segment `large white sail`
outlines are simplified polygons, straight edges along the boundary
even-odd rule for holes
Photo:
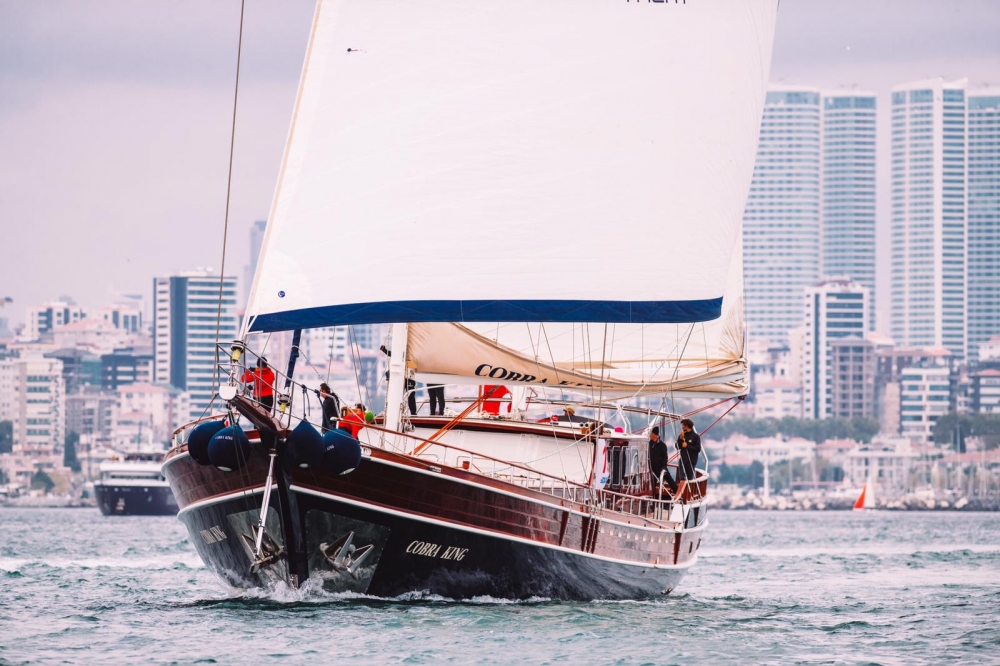
[[[321,0],[318,7],[289,139],[247,313],[248,330],[267,331],[368,322],[604,322],[620,324],[706,322],[720,318],[754,162],[775,21],[777,0],[653,2],[557,0],[478,3]]]

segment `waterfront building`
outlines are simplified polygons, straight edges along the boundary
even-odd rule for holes
[[[44,357],[58,359],[62,362],[62,367],[65,391],[67,395],[77,392],[88,386],[99,386],[101,382],[101,362],[100,357],[84,348],[63,347],[54,351],[45,353]]]
[[[876,231],[876,95],[870,92],[856,91],[829,91],[822,94],[822,274],[826,277],[842,276],[865,287],[872,296],[869,300],[869,330],[875,329]]]
[[[195,271],[172,276],[154,278],[154,324],[153,353],[154,359],[153,382],[157,384],[169,384],[190,394],[190,419],[197,419],[209,408],[213,395],[213,378],[216,367],[216,339],[226,345],[237,337],[237,281],[235,277],[227,277],[223,279],[221,314],[217,319],[219,311],[220,277],[208,271]]]
[[[1000,368],[989,367],[969,374],[970,386],[970,411],[976,413],[1000,415]]]
[[[865,444],[855,448],[845,455],[843,467],[846,481],[849,485],[859,488],[868,483],[876,497],[894,497],[913,491],[915,464],[920,455],[907,437],[897,437],[875,436],[870,444]]]
[[[101,368],[101,386],[103,390],[113,391],[124,385],[136,383],[151,383],[153,379],[153,362],[152,341],[147,338],[135,338],[131,345],[119,348],[108,354],[100,356]]]
[[[802,418],[802,386],[786,379],[764,379],[753,384],[754,398],[752,405],[754,419],[774,418],[778,419],[787,417]]]
[[[876,346],[871,340],[849,337],[828,340],[831,381],[829,415],[834,418],[874,418],[876,413],[875,402],[875,379],[877,367]]]
[[[939,418],[951,410],[951,391],[952,369],[947,365],[923,365],[906,369],[902,372],[900,382],[900,418],[902,435],[920,443],[929,443],[932,439],[933,430]]]
[[[24,338],[29,341],[38,341],[43,334],[51,331],[57,327],[77,322],[86,318],[86,314],[83,309],[68,299],[47,303],[29,308],[26,313],[25,332]]]
[[[766,95],[755,167],[744,215],[743,237],[745,277],[745,308],[748,333],[751,340],[772,341],[787,340],[789,331],[802,323],[802,294],[805,288],[816,283],[820,277],[820,214],[821,116],[820,93],[817,88],[771,85]]]
[[[120,452],[152,445],[152,450],[166,449],[172,433],[187,422],[191,411],[188,394],[169,385],[157,385],[145,383],[137,383],[119,387],[115,393],[117,399],[113,412],[113,434],[112,447]]]
[[[97,318],[112,326],[117,329],[120,329],[130,334],[143,334],[143,318],[142,311],[139,307],[129,304],[115,304],[101,309],[98,313]]]
[[[901,428],[901,381],[903,371],[911,367],[944,364],[950,364],[951,353],[942,348],[928,349],[896,348],[890,339],[881,338],[877,336],[868,336],[876,345],[876,363],[875,390],[876,412],[880,425],[880,433],[888,435],[900,434]]]
[[[84,319],[79,321],[57,327],[41,336],[43,340],[49,342],[59,348],[67,348],[84,349],[98,355],[110,352],[116,347],[123,344],[129,335],[124,329],[116,328],[111,324],[99,319]]]
[[[967,91],[967,185],[968,285],[967,306],[969,359],[974,362],[980,358],[980,346],[1000,333],[1000,86]]]
[[[1000,334],[991,336],[986,342],[981,342],[978,347],[978,361],[982,362],[1000,360]]]
[[[11,420],[13,427],[13,455],[32,459],[40,468],[53,469],[60,465],[65,433],[65,397],[62,361],[27,351],[20,356],[0,360],[0,389],[5,395],[0,420]]]
[[[66,396],[66,421],[65,428],[67,433],[74,432],[80,436],[81,449],[92,449],[95,445],[109,441],[112,429],[112,413],[117,401],[117,395],[113,392],[103,390],[95,386],[87,386],[76,392]]]
[[[833,416],[833,369],[830,342],[839,339],[851,339],[862,342],[869,328],[868,321],[870,314],[869,302],[870,294],[866,288],[847,280],[840,279],[825,281],[805,289],[803,325],[802,380],[803,418],[824,419]],[[845,386],[843,390],[849,392],[849,386]]]
[[[898,85],[892,91],[891,128],[891,296],[890,323],[891,335],[899,345],[906,347],[943,347],[962,360],[966,355],[966,181],[965,80],[945,83],[941,78]]]

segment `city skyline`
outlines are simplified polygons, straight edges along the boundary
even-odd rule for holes
[[[0,272],[0,296],[15,299],[0,311],[13,324],[22,322],[27,307],[69,295],[90,312],[114,300],[112,293],[147,293],[152,276],[203,267],[219,269],[239,4],[203,6],[180,3],[166,12],[126,11],[125,3],[61,7],[62,11],[0,3],[0,11],[11,18],[1,24],[0,80],[11,94],[0,105],[0,141],[11,149],[0,153],[0,209],[8,250]],[[891,87],[938,74],[950,79],[968,77],[970,89],[1000,79],[993,37],[1000,26],[1000,14],[991,3],[966,3],[943,11],[937,3],[840,3],[831,8],[786,1],[779,12],[771,81],[830,89],[860,87],[875,92],[878,102],[878,305],[880,330],[888,331],[889,123]],[[247,4],[226,273],[241,277],[250,259],[246,239],[250,224],[267,216],[314,3],[251,2]],[[142,32],[146,39],[120,38]]]

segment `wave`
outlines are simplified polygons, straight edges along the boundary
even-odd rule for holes
[[[205,567],[200,557],[188,554],[183,558],[175,554],[156,557],[133,558],[123,557],[75,558],[30,559],[22,558],[0,558],[0,570],[8,573],[21,572],[30,567],[43,567],[55,569],[140,569],[157,570],[200,569]]]
[[[699,557],[709,559],[748,557],[773,558],[840,557],[881,556],[903,556],[963,553],[978,554],[1000,554],[1000,544],[947,544],[933,545],[881,544],[863,543],[854,545],[834,545],[827,547],[793,547],[718,549],[707,547],[699,553]]]
[[[252,606],[258,608],[284,608],[295,605],[365,604],[407,604],[411,603],[430,604],[438,603],[445,604],[483,606],[528,605],[552,603],[553,599],[545,597],[532,597],[525,599],[508,599],[485,595],[464,599],[456,599],[433,594],[426,590],[410,592],[391,597],[385,597],[350,591],[335,592],[324,589],[321,580],[311,577],[304,585],[297,589],[292,588],[282,581],[267,589],[259,588],[240,589],[227,587],[228,594],[223,597],[198,600],[181,604],[185,606]]]

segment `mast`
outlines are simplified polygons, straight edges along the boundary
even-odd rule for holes
[[[400,430],[402,411],[404,407],[404,398],[406,387],[406,355],[408,335],[408,323],[397,323],[392,326],[389,360],[389,380],[386,397],[385,418],[385,428],[392,430]]]

